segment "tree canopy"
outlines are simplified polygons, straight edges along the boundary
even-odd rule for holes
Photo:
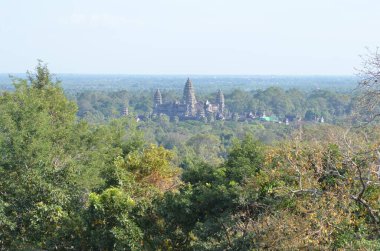
[[[66,97],[63,90],[43,63],[39,62],[35,70],[29,74],[27,79],[14,79],[15,90],[0,94],[0,250],[245,250],[268,249],[357,249],[380,250],[380,214],[379,152],[380,132],[377,123],[361,129],[334,125],[321,125],[301,126],[288,130],[284,127],[275,133],[287,135],[267,143],[252,136],[263,134],[269,126],[222,121],[204,122],[200,121],[170,122],[164,117],[138,124],[133,117],[124,117],[101,123],[88,122],[79,115],[77,104]],[[264,103],[247,102],[260,110],[266,102],[270,102],[277,113],[285,113],[288,109],[296,112],[300,104],[306,103],[297,90],[290,91],[295,97],[288,98],[283,90],[274,88],[252,94],[263,97]],[[325,91],[317,91],[310,94],[310,102],[330,101],[320,106],[336,113],[342,112],[347,100],[338,98]],[[237,91],[230,95],[240,97],[248,94]],[[313,114],[325,114],[318,110],[309,110]],[[265,137],[276,137],[273,132]],[[236,110],[242,104],[236,103]]]

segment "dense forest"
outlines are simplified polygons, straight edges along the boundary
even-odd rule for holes
[[[90,91],[67,95],[45,65],[41,63],[24,79],[13,79],[14,90],[2,92],[0,99],[0,250],[207,250],[306,249],[351,249],[380,250],[380,204],[379,159],[380,128],[376,122],[376,106],[380,100],[376,95],[376,79],[367,78],[363,83],[365,90],[364,94],[343,93],[326,90],[304,91],[274,87],[246,92],[238,89],[226,93],[226,105],[233,112],[264,110],[280,116],[292,115],[301,117],[305,123],[282,124],[272,123],[224,121],[171,121],[164,116],[137,123],[134,115],[151,112],[153,93],[133,91],[102,92]],[[126,101],[134,116],[120,116],[120,112]],[[315,115],[324,116],[327,123],[314,123],[309,120]],[[176,97],[177,93],[166,91],[164,97]],[[201,93],[206,99],[211,94]]]

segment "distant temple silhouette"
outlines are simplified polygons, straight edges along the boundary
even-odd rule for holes
[[[161,93],[159,89],[157,89],[154,95],[154,103],[153,114],[158,115],[165,114],[172,118],[177,117],[182,120],[196,120],[211,116],[212,116],[216,119],[223,120],[225,117],[225,109],[224,96],[221,90],[219,90],[216,96],[215,103],[212,103],[207,100],[205,102],[197,101],[195,94],[194,88],[190,79],[187,79],[184,89],[183,93],[182,102],[175,101],[164,103],[162,97]]]

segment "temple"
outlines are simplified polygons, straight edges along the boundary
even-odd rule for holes
[[[219,90],[216,96],[215,103],[212,103],[207,100],[205,102],[197,101],[194,88],[192,83],[190,79],[188,79],[185,84],[183,95],[181,102],[175,101],[164,103],[162,97],[161,93],[159,89],[157,89],[154,95],[154,103],[153,114],[157,115],[164,114],[168,115],[171,118],[177,117],[182,120],[198,120],[203,118],[212,116],[216,119],[223,120],[225,116],[225,109],[224,96],[221,90]]]

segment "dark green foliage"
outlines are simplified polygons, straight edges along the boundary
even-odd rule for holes
[[[262,148],[259,143],[249,136],[240,142],[236,141],[229,154],[227,162],[219,167],[214,167],[207,164],[197,164],[186,169],[182,175],[182,179],[185,185],[180,188],[178,192],[167,193],[163,199],[156,201],[155,208],[148,216],[155,218],[159,218],[154,229],[163,233],[159,238],[148,231],[146,237],[149,242],[164,249],[185,250],[242,250],[254,248],[254,244],[248,236],[247,232],[238,229],[237,224],[249,215],[253,217],[257,212],[252,211],[249,205],[254,204],[258,195],[243,192],[244,179],[253,176],[259,171],[263,161]]]

